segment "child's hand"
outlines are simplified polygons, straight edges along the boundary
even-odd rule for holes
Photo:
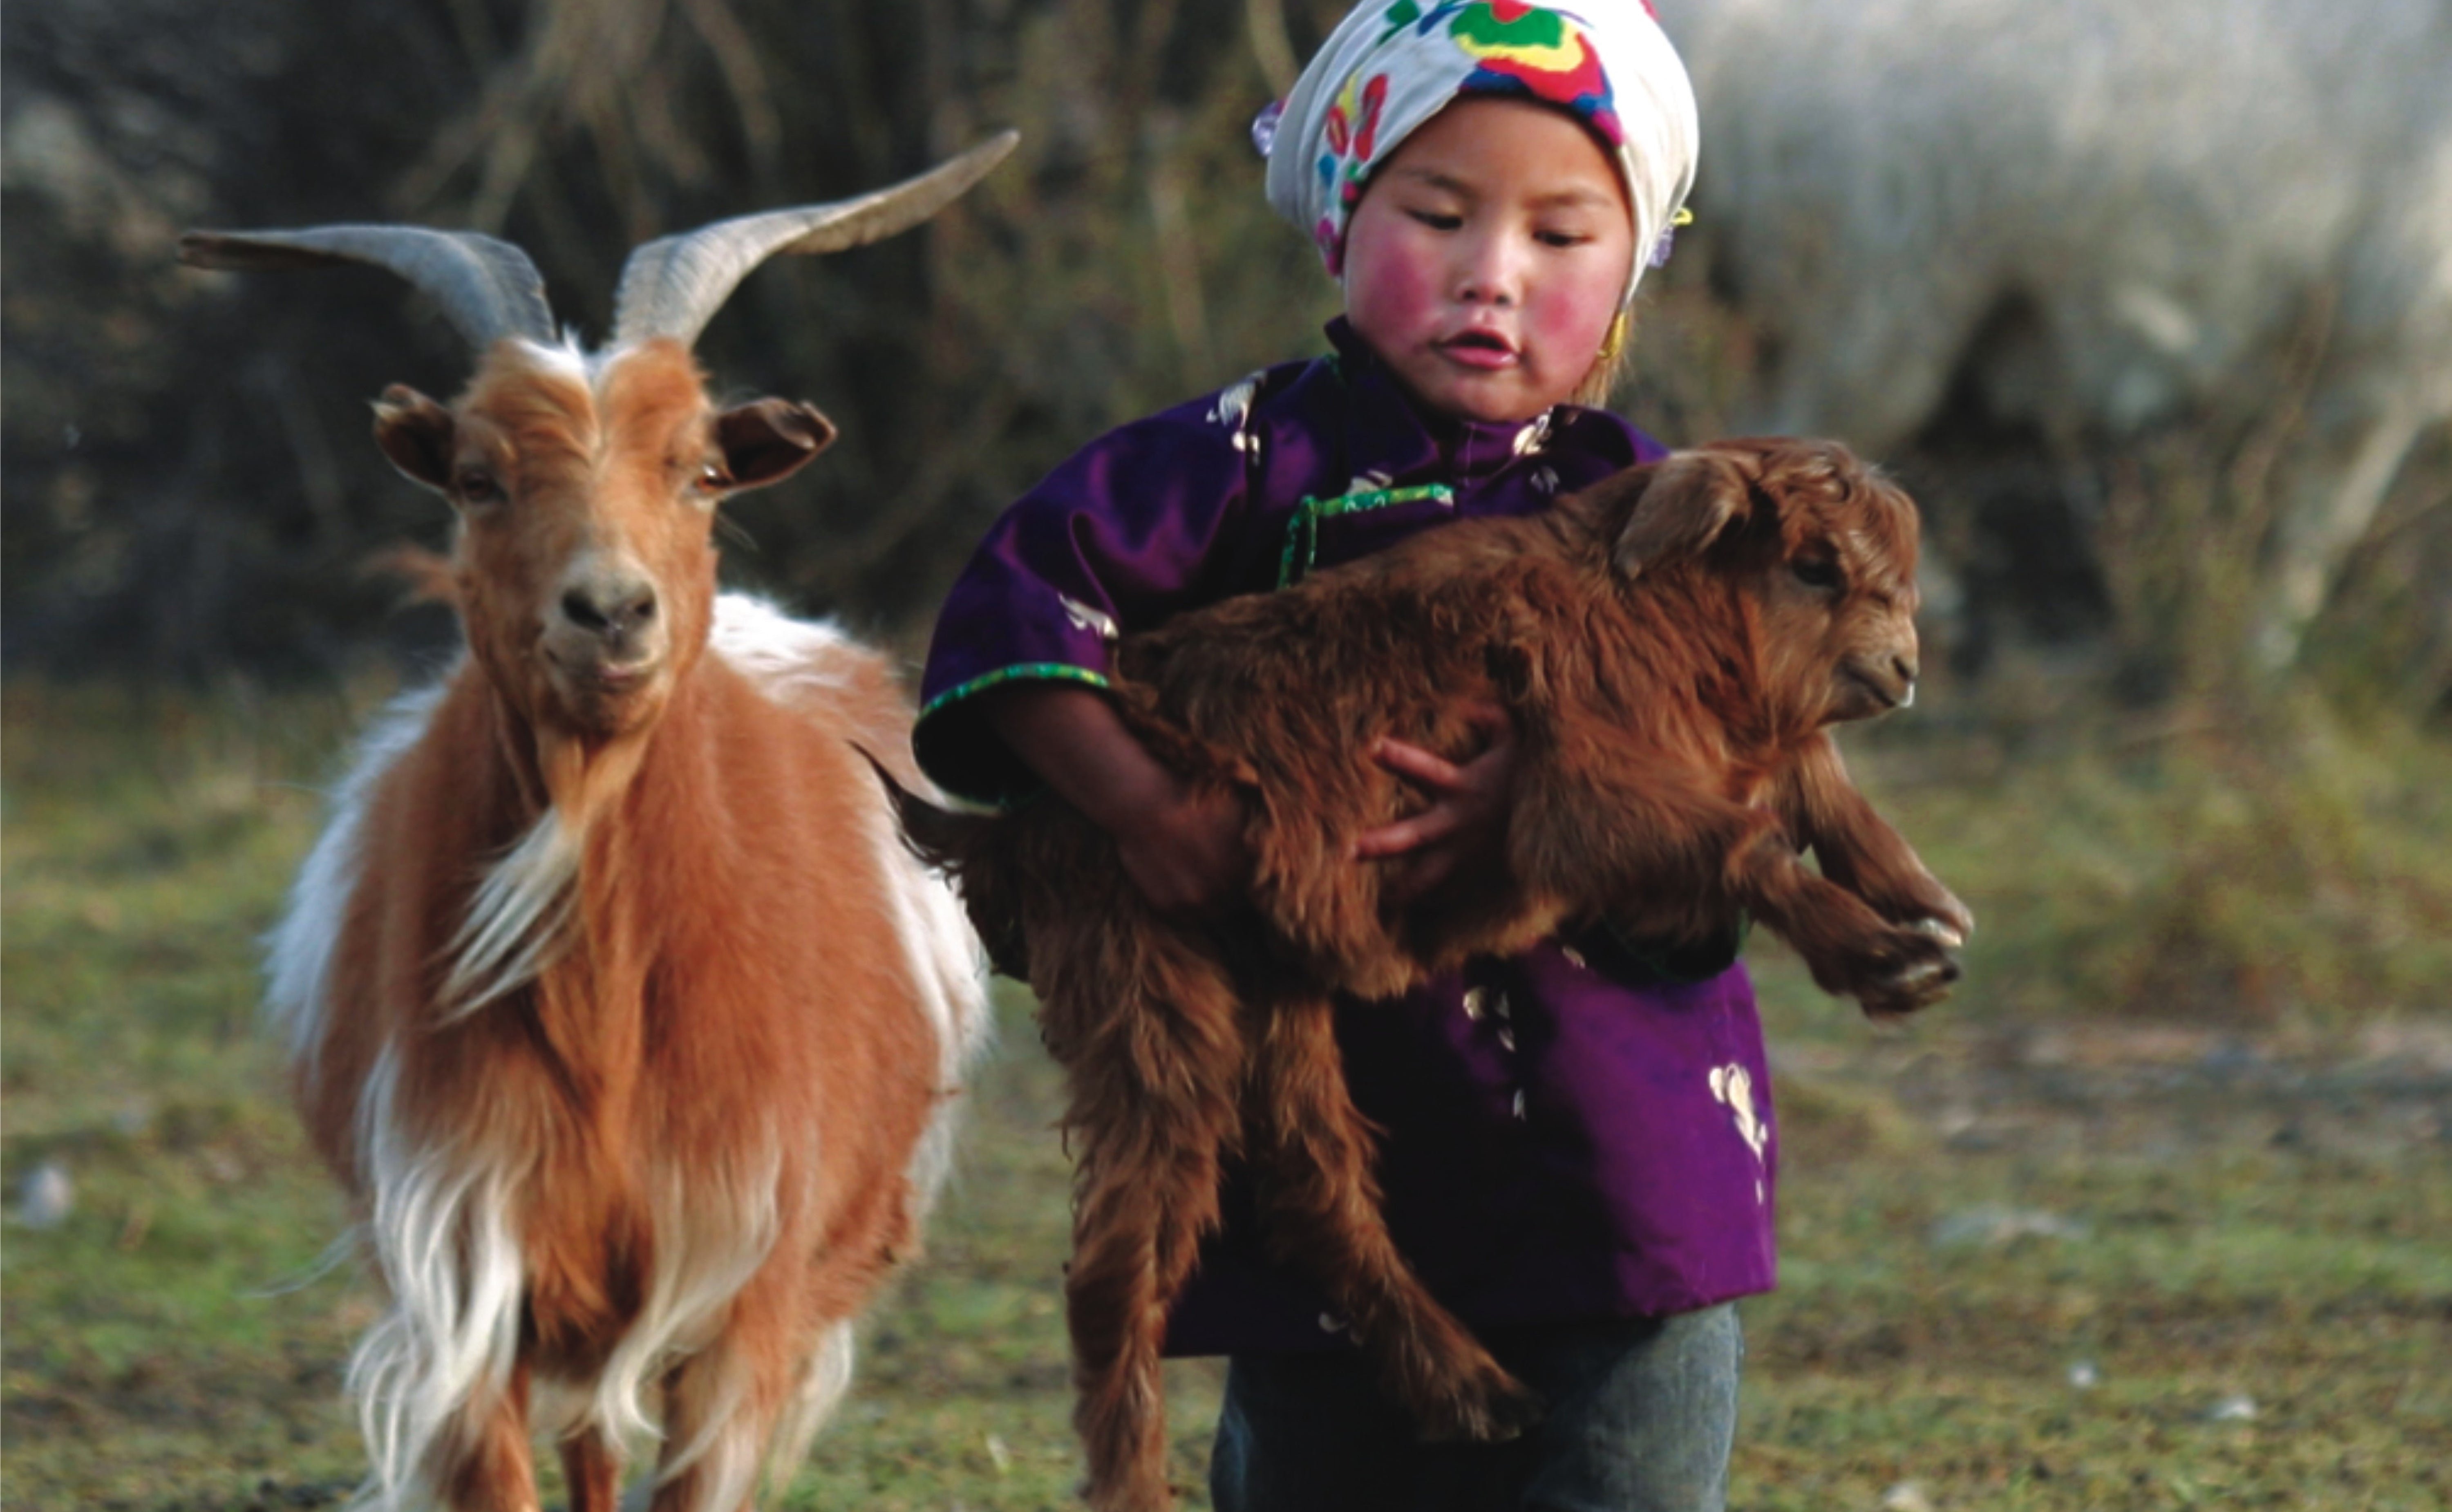
[[[985,716],[1017,755],[1063,797],[1117,839],[1121,865],[1157,909],[1176,917],[1218,914],[1246,897],[1253,865],[1244,841],[1244,801],[1234,792],[1196,793],[1140,746],[1101,694],[1067,683],[1009,685],[991,694]]]
[[[1426,893],[1465,868],[1499,864],[1507,833],[1516,743],[1513,717],[1494,704],[1477,704],[1465,711],[1468,723],[1485,741],[1482,751],[1460,766],[1414,744],[1383,736],[1371,748],[1372,758],[1432,794],[1433,805],[1419,814],[1361,834],[1355,842],[1354,854],[1363,860],[1409,856],[1392,886],[1398,901],[1408,901]]]
[[[1112,828],[1122,865],[1154,907],[1172,917],[1215,916],[1231,909],[1247,896],[1253,863],[1244,840],[1245,805],[1234,791],[1194,792],[1177,785],[1174,796],[1142,807],[1137,819],[1120,818]]]

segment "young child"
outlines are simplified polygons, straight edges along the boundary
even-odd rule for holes
[[[1663,450],[1613,415],[1568,402],[1603,396],[1624,342],[1629,303],[1690,187],[1698,134],[1689,80],[1643,0],[1572,0],[1569,6],[1368,0],[1335,30],[1269,127],[1270,199],[1315,238],[1345,298],[1328,357],[1282,365],[1099,438],[1001,517],[948,599],[927,667],[918,753],[946,790],[995,803],[1050,789],[1115,835],[1124,867],[1162,909],[1195,914],[1232,907],[1248,879],[1237,798],[1197,801],[1125,731],[1102,694],[1116,638],[1233,593],[1260,592],[1459,518],[1529,512]],[[1237,1189],[1170,1327],[1170,1352],[1233,1355],[1210,1479],[1221,1512],[1514,1507],[1699,1509],[1723,1505],[1741,1342],[1730,1300],[1771,1286],[1774,1146],[1759,1023],[1733,943],[1678,960],[1595,923],[1512,960],[1482,960],[1393,1003],[1347,1004],[1338,1030],[1355,1101],[1385,1131],[1380,1168],[1393,1233],[1428,1286],[1549,1404],[1545,1421],[1517,1443],[1423,1446],[1403,1413],[1378,1396],[1342,1327],[1300,1272],[1271,1263],[1246,1194]],[[1370,754],[1423,789],[1424,811],[1356,839],[1356,865],[1402,866],[1412,889],[1493,856],[1501,841],[1514,737],[1504,713],[1479,712],[1481,750],[1436,754],[1387,739]]]

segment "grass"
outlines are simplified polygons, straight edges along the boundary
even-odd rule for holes
[[[1750,1349],[1732,1504],[1746,1509],[2252,1507],[2441,1509],[2452,1499],[2452,969],[2446,969],[2444,753],[2420,736],[2333,732],[2262,765],[2171,743],[2018,757],[1896,742],[1866,761],[1871,787],[1986,920],[1962,999],[1899,1034],[1873,1034],[1756,946],[1776,1051],[1783,1143],[1783,1288],[1745,1306]],[[314,791],[369,700],[128,695],[14,686],[0,708],[0,851],[7,914],[1,944],[0,1169],[12,1201],[0,1250],[0,1491],[10,1508],[216,1509],[337,1504],[364,1468],[340,1370],[375,1301],[353,1266],[319,1267],[342,1212],[296,1133],[253,1020],[256,944],[317,821]],[[1006,1000],[1003,1044],[974,1096],[972,1134],[921,1260],[872,1316],[854,1396],[781,1502],[787,1507],[1028,1509],[1068,1506],[1077,1476],[1057,1287],[1066,1226],[1064,1159],[1049,1130],[1058,1090],[1018,1000]],[[1192,1361],[1170,1379],[1179,1481],[1196,1488],[1220,1373]],[[46,1163],[69,1174],[77,1199],[57,1227],[28,1227],[14,1194]]]
[[[1968,734],[1935,736],[1909,724],[1873,729],[1866,782],[1936,871],[1975,906],[1980,926],[1967,963],[1987,1015],[2174,1016],[2333,1032],[2395,1012],[2441,1012],[2452,1007],[2452,742],[2384,718],[2357,726],[2314,704],[2292,702],[2249,714],[2179,707],[2126,723],[2054,710],[2026,730],[2007,720]]]

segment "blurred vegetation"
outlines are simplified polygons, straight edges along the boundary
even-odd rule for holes
[[[9,665],[209,678],[227,670],[337,675],[382,648],[434,650],[451,636],[439,611],[405,613],[357,564],[399,540],[441,540],[444,506],[392,476],[365,438],[364,401],[393,381],[448,394],[467,363],[444,325],[381,273],[234,277],[174,267],[177,229],[391,218],[496,231],[531,249],[566,322],[601,336],[621,259],[640,240],[762,206],[829,199],[888,183],[1009,124],[1024,133],[1019,156],[927,229],[880,245],[755,275],[701,344],[721,388],[810,397],[842,422],[844,442],[800,481],[735,506],[734,576],[911,645],[993,510],[1103,427],[1317,347],[1335,298],[1304,242],[1266,208],[1247,124],[1343,10],[1343,0],[926,0],[892,7],[821,0],[414,0],[374,9],[238,0],[205,12],[173,0],[29,0],[0,33],[8,128],[0,140],[0,583]],[[1963,678],[2047,675],[2133,706],[2244,683],[2245,608],[2273,557],[2272,459],[2296,442],[2328,326],[2315,309],[2297,352],[2215,414],[2101,458],[1990,428],[1979,406],[1947,413],[1894,464],[1926,503],[1933,545],[1932,638]],[[2442,714],[2452,675],[2452,438],[2434,438],[2334,591],[2304,676],[2350,700]],[[1623,405],[1669,440],[1723,434],[1769,355],[1720,287],[1708,221],[1651,285]]]
[[[884,185],[1010,124],[1024,132],[1019,156],[922,233],[824,260],[791,260],[752,279],[700,345],[720,388],[811,397],[841,422],[846,439],[801,483],[740,501],[740,574],[805,606],[911,633],[998,505],[1103,427],[1314,347],[1335,300],[1303,242],[1269,218],[1246,126],[1272,89],[1242,40],[1243,7],[1091,0],[939,0],[888,8],[839,0],[427,0],[345,11],[286,0],[245,0],[206,12],[174,3],[42,0],[11,10],[1,50],[9,108],[5,185],[6,611],[10,663],[208,677],[228,666],[333,673],[371,643],[433,644],[448,633],[437,619],[387,621],[388,592],[357,579],[356,563],[395,540],[441,540],[444,506],[400,481],[365,441],[365,400],[395,381],[447,396],[467,367],[449,331],[384,274],[238,279],[174,268],[171,242],[185,225],[261,226],[387,218],[495,230],[532,251],[565,321],[601,338],[621,261],[638,241],[759,206],[835,198]],[[1295,47],[1315,41],[1325,3],[1288,16]]]

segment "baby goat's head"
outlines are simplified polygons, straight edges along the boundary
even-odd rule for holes
[[[188,234],[180,256],[194,266],[298,269],[361,262],[389,268],[432,296],[481,355],[475,379],[448,406],[398,384],[376,402],[376,441],[403,474],[447,498],[459,518],[450,582],[473,655],[508,705],[544,736],[583,753],[651,726],[706,643],[715,592],[714,513],[724,496],[788,478],[834,439],[834,425],[809,404],[771,398],[718,409],[689,351],[699,332],[747,272],[773,254],[830,252],[916,226],[975,183],[1013,147],[1009,132],[920,177],[854,200],[738,218],[634,250],[620,282],[612,342],[593,355],[556,336],[540,275],[520,248],[484,236],[395,226],[334,226],[293,232]]]
[[[1647,472],[1628,476],[1630,497],[1609,500],[1609,484],[1592,492],[1604,511],[1624,510],[1613,551],[1615,566],[1628,579],[1663,572],[1681,560],[1734,581],[1750,631],[1761,695],[1788,723],[1805,728],[1875,717],[1912,702],[1918,672],[1917,587],[1918,523],[1914,505],[1901,489],[1836,442],[1770,439],[1724,441],[1672,455]]]

